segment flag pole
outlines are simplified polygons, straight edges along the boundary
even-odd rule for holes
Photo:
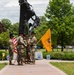
[[[36,45],[42,40],[40,38]]]
[[[41,37],[39,41],[38,41],[36,45],[40,42],[42,37]],[[43,35],[44,35],[44,34],[43,33]]]

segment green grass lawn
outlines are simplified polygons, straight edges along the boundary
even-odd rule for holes
[[[51,64],[63,71],[68,75],[74,75],[74,62],[50,62]]]
[[[8,64],[6,63],[0,63],[0,70],[6,66]]]

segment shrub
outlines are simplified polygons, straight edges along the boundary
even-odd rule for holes
[[[50,54],[49,52],[44,51],[43,54],[43,58],[46,59],[46,56]]]
[[[62,58],[64,60],[74,60],[74,52],[65,52]]]
[[[1,50],[0,53],[0,60],[2,60],[2,53],[5,53],[5,57],[4,60],[8,59],[7,58],[8,52],[4,50]]]
[[[50,58],[53,59],[57,59],[61,60],[64,54],[63,52],[53,52],[50,54]]]
[[[47,55],[50,54],[50,59],[54,59],[61,60],[74,60],[74,52],[53,52],[47,53],[49,52],[43,52],[43,58],[46,58]]]

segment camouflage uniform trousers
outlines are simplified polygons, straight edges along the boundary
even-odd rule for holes
[[[35,62],[35,54],[36,46],[31,46],[30,55],[31,53],[31,60],[34,64]]]
[[[26,61],[29,62],[30,62],[30,47],[28,45],[26,48]]]
[[[17,59],[18,64],[23,64],[25,56],[25,49],[20,47],[22,46],[20,44],[17,49],[18,52]]]
[[[10,63],[13,59],[13,53],[12,49],[9,49],[9,57],[10,55],[9,59]]]

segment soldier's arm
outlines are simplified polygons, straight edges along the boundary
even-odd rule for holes
[[[20,41],[22,45],[27,46],[26,40],[25,42],[23,39],[24,38],[21,38]]]
[[[36,37],[33,37],[31,40],[31,44],[38,42],[37,41]]]
[[[24,40],[24,46],[27,47],[27,42],[28,41]]]

